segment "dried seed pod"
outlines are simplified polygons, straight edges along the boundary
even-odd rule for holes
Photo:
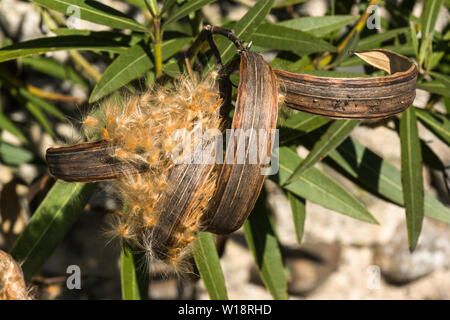
[[[149,168],[147,164],[143,162],[131,165],[120,160],[113,156],[116,148],[104,140],[94,142],[88,143],[84,143],[66,147],[51,148],[47,149],[46,158],[50,172],[54,176],[68,182],[90,182],[117,179],[129,174],[146,171]]]
[[[281,70],[273,70],[280,82],[280,88],[285,91],[285,98],[284,102],[287,106],[301,111],[336,118],[372,119],[388,117],[402,112],[411,105],[415,97],[417,69],[413,61],[406,57],[384,49],[376,49],[376,50],[353,52],[358,56],[370,64],[393,75],[368,78],[334,78],[292,73]]]
[[[262,172],[269,162],[274,138],[273,133],[276,127],[278,102],[278,85],[276,77],[267,62],[257,53],[241,50],[240,80],[235,111],[232,124],[233,143],[228,142],[226,159],[230,159],[231,154],[232,163],[223,163],[215,193],[209,204],[208,209],[204,217],[204,224],[207,231],[222,234],[230,233],[240,228],[252,210],[262,188],[265,176]],[[258,152],[259,159],[256,164],[251,158],[256,146],[260,147],[265,143],[266,145],[265,152]],[[245,161],[238,161],[241,141],[245,143],[243,153]]]
[[[49,148],[46,156],[51,174],[63,180],[88,182],[115,179],[114,184],[118,194],[125,206],[125,210],[119,213],[114,225],[114,232],[109,232],[134,245],[143,249],[149,256],[172,263],[177,263],[183,255],[185,249],[194,239],[194,233],[198,229],[201,215],[215,187],[216,176],[213,172],[214,162],[194,164],[193,160],[210,152],[210,157],[214,157],[215,148],[210,148],[212,141],[200,142],[203,148],[197,148],[195,137],[203,128],[221,133],[222,121],[221,107],[224,100],[219,94],[216,83],[218,73],[214,71],[204,79],[184,77],[176,81],[173,90],[161,88],[146,93],[117,100],[107,99],[99,106],[99,110],[86,118],[85,127],[93,137],[101,136],[109,139],[62,148]],[[191,160],[183,157],[192,154]]]
[[[373,65],[394,74],[388,77],[340,79],[296,74],[272,69],[259,54],[248,51],[232,32],[216,27],[204,28],[210,34],[207,38],[219,62],[218,52],[211,34],[216,33],[226,36],[235,43],[241,56],[238,95],[231,131],[231,144],[228,140],[225,163],[219,166],[209,162],[173,164],[168,157],[175,146],[169,136],[175,131],[184,128],[194,132],[198,122],[210,129],[223,129],[223,117],[228,111],[230,89],[226,80],[219,79],[221,98],[214,87],[215,79],[191,83],[182,79],[176,83],[174,91],[161,90],[126,99],[125,103],[113,103],[105,107],[104,117],[88,116],[84,125],[106,140],[69,147],[49,149],[46,156],[52,175],[67,181],[94,181],[117,179],[116,185],[128,211],[119,215],[118,232],[123,238],[143,248],[149,255],[170,263],[177,263],[184,256],[185,250],[194,239],[194,233],[201,229],[220,234],[230,233],[241,227],[253,208],[264,182],[264,170],[269,164],[276,127],[279,83],[284,92],[284,101],[288,106],[308,112],[335,117],[358,118],[381,118],[403,111],[414,100],[417,71],[412,61],[402,56],[381,49],[357,54]],[[194,151],[194,157],[210,147],[211,143],[201,142],[202,149]]]

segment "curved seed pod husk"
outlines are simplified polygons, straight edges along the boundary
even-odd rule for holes
[[[204,217],[204,224],[207,231],[219,234],[225,234],[230,233],[240,228],[252,210],[261,190],[265,177],[262,172],[269,162],[273,141],[272,131],[276,129],[278,101],[278,83],[275,75],[266,61],[257,53],[241,50],[240,77],[235,112],[232,124],[232,143],[228,142],[226,160],[221,169],[219,176],[215,193],[210,202]],[[266,139],[267,147],[265,154],[258,153],[258,163],[252,163],[251,158],[256,145],[261,146],[261,139]],[[239,143],[245,139],[243,163],[239,163],[240,152]],[[259,128],[266,133],[265,137],[261,136]],[[227,162],[231,157],[232,163]]]
[[[116,179],[113,184],[124,205],[124,210],[117,213],[116,219],[112,223],[112,230],[108,234],[118,236],[133,246],[143,249],[149,258],[155,257],[170,263],[178,263],[183,257],[184,249],[195,239],[194,234],[199,228],[200,217],[214,190],[217,176],[214,172],[215,139],[198,141],[198,133],[202,134],[203,128],[220,135],[222,127],[222,109],[229,100],[227,85],[223,79],[217,79],[218,73],[214,71],[204,78],[183,76],[175,82],[173,89],[159,88],[140,94],[118,99],[106,99],[95,113],[86,117],[84,129],[95,138],[101,135],[108,138],[95,142],[78,144],[74,146],[48,149],[46,156],[51,174],[57,178],[69,181],[89,182]],[[205,163],[202,161],[205,156],[211,161]]]
[[[47,149],[46,154],[46,158],[49,170],[51,174],[59,179],[69,182],[91,182],[116,179],[123,177],[128,174],[143,172],[148,170],[148,165],[144,163],[134,163],[132,164],[121,161],[112,156],[114,153],[114,146],[111,146],[105,139],[100,141],[84,143],[66,147],[55,147]]]
[[[292,73],[281,70],[273,70],[280,82],[280,89],[285,91],[284,103],[289,107],[306,112],[336,118],[370,119],[385,118],[404,111],[414,102],[417,76],[417,68],[412,60],[404,56],[385,49],[377,49],[366,51],[355,51],[354,54],[373,66],[388,72],[390,76],[381,76],[369,78],[334,78]]]

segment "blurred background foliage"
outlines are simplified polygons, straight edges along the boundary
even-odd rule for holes
[[[0,19],[0,157],[2,181],[1,201],[2,247],[22,263],[25,279],[37,281],[41,268],[85,210],[92,209],[91,197],[98,186],[94,184],[71,184],[55,182],[48,175],[44,156],[46,147],[81,141],[80,126],[82,117],[95,107],[95,103],[123,87],[132,93],[156,82],[170,84],[172,79],[186,71],[183,53],[195,39],[206,23],[234,29],[239,38],[252,44],[252,49],[262,53],[273,67],[294,72],[337,77],[375,76],[385,74],[348,54],[348,50],[389,49],[412,58],[418,66],[417,88],[430,93],[422,106],[411,106],[405,114],[378,121],[335,120],[296,111],[280,114],[280,172],[269,179],[281,186],[289,200],[298,244],[302,241],[306,216],[306,203],[311,202],[366,223],[378,223],[364,204],[332,176],[315,166],[317,162],[323,163],[366,191],[384,200],[405,207],[409,246],[413,252],[419,238],[424,215],[448,224],[450,220],[450,208],[444,204],[448,199],[448,165],[418,133],[418,123],[423,125],[448,148],[450,141],[450,57],[448,53],[450,34],[448,20],[436,27],[440,11],[444,10],[447,20],[450,1],[429,0],[377,1],[330,0],[323,16],[306,16],[304,0],[217,1],[209,0],[130,0],[116,1],[66,0],[31,0],[34,13],[17,19],[15,28],[7,24],[7,19]],[[263,193],[244,228],[246,242],[254,256],[262,282],[275,299],[288,299],[288,277],[278,235]],[[226,281],[220,267],[221,241],[206,233],[200,233],[193,249],[195,262],[211,299],[227,299]],[[358,125],[374,129],[382,126],[398,133],[401,144],[401,167],[395,166],[348,134]],[[125,299],[145,298],[147,281],[140,270],[134,268],[140,259],[125,247],[121,260],[122,294]],[[434,195],[424,189],[422,174],[424,167],[437,171],[443,180],[447,198]],[[214,60],[206,44],[199,51],[193,64],[196,70],[210,70]],[[216,38],[224,62],[230,62],[236,52],[232,44],[224,38]],[[39,30],[23,34],[33,17],[38,20]],[[14,1],[20,5],[2,11],[16,14],[29,1]],[[295,150],[302,146],[311,152],[303,160]],[[18,233],[12,229],[21,214],[24,222]],[[289,184],[283,183],[301,166],[301,173]],[[239,7],[240,19],[224,14]],[[238,83],[237,75],[232,76],[233,83]]]

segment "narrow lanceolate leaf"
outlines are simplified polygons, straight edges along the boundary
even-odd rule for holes
[[[0,141],[0,162],[9,165],[18,165],[29,162],[33,159],[34,156],[32,152],[26,149],[8,143],[4,141]]]
[[[315,168],[309,168],[296,180],[292,183],[283,187],[288,191],[309,201],[319,204],[324,207],[365,222],[373,223],[377,223],[376,219],[369,213],[365,206],[361,203],[337,182],[321,171]],[[287,147],[280,147],[279,151],[280,157],[280,164],[279,179],[278,184],[283,185],[286,180],[293,172],[296,167],[301,163],[302,159],[298,156],[296,152]]]
[[[39,107],[33,103],[29,102],[24,102],[26,108],[40,124],[48,134],[54,137],[54,133],[51,125],[49,121],[45,115]]]
[[[428,91],[428,92],[440,95],[447,97],[450,97],[450,92],[447,88],[444,82],[439,79],[434,79],[436,80],[426,81],[428,82],[417,83],[417,88],[420,89]]]
[[[261,24],[258,28],[252,35],[251,39],[255,45],[268,48],[280,50],[293,51],[297,53],[306,54],[317,52],[331,51],[332,52],[336,50],[335,47],[324,41],[308,34],[304,32],[293,29],[283,26],[267,24]]]
[[[405,204],[409,246],[411,251],[415,250],[421,230],[424,213],[424,196],[422,172],[422,158],[415,113],[415,108],[410,108],[401,116],[400,127],[401,153],[402,183],[403,187],[403,196]]]
[[[78,219],[96,187],[96,184],[89,184],[77,183],[69,184],[57,181],[54,185],[36,211],[33,215],[25,229],[15,243],[11,253],[15,260],[20,262],[24,273],[25,279],[30,280],[31,278],[48,259],[53,252],[62,241],[69,230]]]
[[[153,17],[156,17],[158,14],[158,9],[157,0],[145,0],[147,6],[149,10]]]
[[[41,38],[22,42],[0,49],[0,62],[2,62],[18,58],[35,54],[41,54],[47,52],[51,52],[63,50],[69,50],[74,49],[79,50],[106,51],[118,53],[122,52],[127,48],[122,43],[106,40],[94,39],[88,36],[77,36],[64,36]]]
[[[199,232],[193,248],[194,258],[201,277],[211,300],[227,300],[228,298],[225,284],[225,280],[222,271],[218,254],[216,248],[213,236],[211,233],[205,232]]]
[[[252,40],[251,37],[258,27],[264,20],[271,8],[274,3],[274,0],[259,0],[244,16],[244,17],[237,22],[234,28],[235,33],[238,39],[243,41],[247,41]],[[226,39],[217,38],[217,44],[222,56],[222,60],[224,64],[228,63],[231,59],[236,51],[233,43],[232,43]]]
[[[412,21],[410,21],[409,24],[410,34],[411,40],[414,50],[415,57],[418,58],[419,44],[417,36],[417,32],[415,23]]]
[[[285,121],[281,124],[282,128],[280,131],[280,143],[285,144],[299,137],[315,130],[319,128],[328,123],[332,119],[325,117],[311,114],[299,111],[298,113],[292,116]]]
[[[27,140],[18,127],[5,115],[0,111],[0,129],[5,130],[16,136],[21,142],[27,142]]]
[[[169,24],[178,20],[186,16],[190,13],[195,11],[210,3],[214,1],[215,0],[189,0],[191,1],[186,1],[182,6],[176,9],[172,12],[168,18],[164,23],[165,24]]]
[[[136,268],[135,269],[136,263],[135,258],[131,249],[124,245],[121,255],[121,266],[120,270],[121,278],[122,300],[141,300],[139,285],[137,277]]]
[[[445,86],[448,91],[450,91],[450,76],[449,76],[435,72],[429,72],[433,77],[440,80]]]
[[[146,5],[145,0],[124,0],[124,1],[133,5],[141,9],[147,10],[147,6]]]
[[[89,102],[94,102],[127,84],[132,80],[137,78],[154,66],[151,58],[145,50],[143,42],[141,42],[133,46],[123,53],[115,60],[111,63],[105,71],[97,84],[94,88],[90,96]]]
[[[145,49],[145,45],[143,41],[141,41],[127,50],[111,63],[105,71],[98,83],[94,88],[91,94],[89,101],[92,103],[111,93],[144,74],[144,73],[154,66],[153,61]],[[162,50],[162,59],[164,60],[180,50],[190,41],[189,38],[181,38],[177,39],[173,39],[163,42],[161,50]]]
[[[420,121],[430,130],[435,134],[442,140],[450,146],[450,121],[445,117],[429,111],[417,108],[415,108],[415,112]]]
[[[281,1],[277,1],[273,6],[273,8],[280,8],[297,4],[302,3],[308,1],[306,0],[279,0]]]
[[[24,65],[28,66],[35,70],[63,80],[68,80],[76,84],[78,84],[84,87],[88,87],[88,83],[83,78],[75,69],[70,66],[66,64],[62,64],[57,61],[53,59],[40,57],[25,57],[20,60]]]
[[[403,191],[401,179],[401,173],[399,169],[375,153],[358,142],[356,139],[349,137],[337,149],[330,152],[328,158],[332,160],[331,163],[335,169],[348,177],[366,190],[400,205],[404,205],[403,198]],[[433,196],[425,191],[425,214],[427,216],[450,224],[450,209],[443,204]]]
[[[321,137],[319,141],[313,147],[308,155],[293,172],[292,176],[287,179],[286,184],[292,183],[294,180],[303,174],[305,170],[313,166],[318,161],[326,157],[328,153],[334,149],[344,141],[348,135],[358,124],[358,120],[335,120],[334,122]]]
[[[253,255],[256,261],[260,275],[265,286],[270,292],[274,299],[288,299],[287,288],[287,282],[279,244],[273,226],[268,216],[269,212],[266,203],[266,198],[263,190],[252,213],[244,224],[245,237],[249,248]]]
[[[405,34],[410,30],[406,27],[402,27],[404,28],[400,28],[389,30],[384,32],[369,36],[359,40],[357,47],[358,50],[366,50],[375,48],[379,48],[383,42],[393,39],[399,36],[400,35]]]
[[[303,17],[295,19],[287,20],[276,23],[280,26],[283,26],[305,32],[310,34],[316,37],[322,37],[334,31],[339,30],[345,26],[357,20],[360,17],[357,15],[337,15],[333,16],[309,17]]]
[[[128,29],[136,31],[147,31],[145,27],[121,12],[111,7],[105,5],[98,1],[82,0],[32,0],[32,2],[44,7],[58,11],[74,19],[86,20],[95,23],[119,29]]]
[[[442,0],[434,0],[430,1],[425,1],[425,6],[422,15],[422,39],[424,39],[425,38],[427,34],[432,33],[434,30],[439,13],[441,7],[443,2]]]
[[[300,244],[304,233],[304,227],[306,215],[306,201],[302,198],[295,195],[290,192],[287,192],[288,197],[290,204],[294,223],[296,234],[298,244]]]

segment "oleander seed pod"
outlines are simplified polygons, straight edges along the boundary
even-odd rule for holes
[[[175,140],[174,135],[178,130],[188,135],[193,135],[203,127],[221,132],[222,126],[221,108],[223,101],[217,87],[218,72],[214,71],[202,79],[185,76],[176,81],[173,90],[159,88],[137,95],[115,99],[110,98],[101,103],[97,112],[86,117],[84,128],[88,136],[101,140],[68,147],[48,149],[46,156],[51,175],[66,181],[90,182],[115,179],[113,183],[125,209],[118,213],[113,225],[113,232],[128,243],[145,251],[149,258],[155,257],[170,263],[178,263],[184,254],[184,250],[193,239],[199,223],[200,216],[209,199],[205,190],[214,190],[215,183],[213,163],[203,164],[177,163],[174,159],[174,152],[180,147],[180,160],[190,151],[195,155],[195,141]],[[212,143],[205,143],[199,151],[204,152]]]
[[[228,144],[226,152],[227,159],[231,153],[232,163],[224,163],[221,168],[216,189],[203,219],[206,230],[218,234],[227,234],[235,231],[240,228],[252,210],[258,197],[264,182],[265,177],[263,173],[270,161],[278,113],[278,84],[277,79],[270,66],[260,54],[245,50],[240,53],[241,57],[240,68],[240,79],[236,104],[232,125],[233,143]],[[240,141],[244,141],[244,161],[237,161]],[[259,160],[255,163],[251,161],[252,154],[256,149]],[[263,150],[258,150],[261,146]]]
[[[223,164],[215,162],[199,162],[173,163],[171,156],[176,145],[171,134],[180,129],[194,134],[201,127],[224,133],[230,98],[230,89],[227,77],[219,79],[217,87],[217,73],[213,73],[203,80],[184,76],[176,82],[173,90],[162,89],[152,90],[137,96],[123,97],[118,100],[107,99],[100,107],[101,112],[90,115],[84,121],[87,136],[98,141],[60,148],[50,148],[46,155],[51,175],[64,180],[88,182],[116,179],[114,183],[125,206],[123,212],[118,212],[114,231],[126,241],[143,249],[149,257],[177,265],[185,257],[197,231],[204,230],[220,234],[227,234],[239,229],[252,210],[264,183],[264,171],[269,165],[277,122],[279,90],[283,96],[284,103],[289,107],[312,113],[338,118],[382,118],[404,111],[414,99],[417,69],[410,59],[386,50],[375,50],[354,53],[367,62],[392,74],[386,77],[344,79],[311,76],[271,69],[262,56],[245,48],[232,32],[221,28],[207,26],[204,31],[227,36],[237,46],[240,57],[240,79],[236,104],[230,135]],[[209,140],[195,143],[189,140],[182,149],[195,158],[206,153],[214,159],[218,150],[216,144]],[[210,46],[217,53],[213,39],[209,37]]]
[[[165,207],[156,226],[149,230],[152,251],[158,259],[176,261],[186,252],[184,248],[193,241],[195,231],[204,230],[220,234],[228,234],[240,228],[252,210],[262,188],[265,176],[264,172],[270,161],[275,129],[277,120],[278,86],[277,80],[270,67],[260,54],[243,49],[240,53],[240,79],[237,100],[231,128],[232,137],[227,146],[224,164],[210,166],[193,164],[179,166],[172,171],[169,180],[170,190],[163,195],[158,205]],[[251,148],[258,152],[256,162],[251,164]],[[179,197],[185,193],[192,197]],[[263,150],[257,150],[264,144]],[[241,141],[243,149],[238,145]],[[241,162],[237,159],[242,156]]]
[[[322,77],[305,74],[300,74],[279,70],[274,71],[280,83],[280,87],[284,92],[285,96],[284,103],[289,107],[305,112],[336,118],[370,119],[385,118],[404,111],[411,105],[415,97],[417,74],[417,68],[412,60],[404,56],[385,49],[375,49],[364,51],[355,51],[351,52],[373,66],[385,71],[390,75],[366,78],[340,78]]]

